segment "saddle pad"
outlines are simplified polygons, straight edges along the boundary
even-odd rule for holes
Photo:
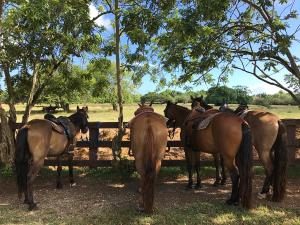
[[[169,119],[159,114],[152,111],[146,111],[144,112],[143,112],[137,115],[133,118],[127,123],[127,127],[131,128],[130,127],[131,125],[136,119],[136,118],[140,117],[142,115],[148,114],[152,113],[150,114],[155,114],[155,115],[160,117],[163,121],[167,122],[168,120]]]
[[[216,114],[212,114],[210,115],[199,123],[197,127],[197,130],[201,130],[207,128],[210,123],[214,117],[218,115],[220,113],[214,113]]]
[[[61,134],[65,134],[65,129],[61,126],[60,126],[49,120],[46,120],[50,122],[53,130]]]
[[[243,119],[245,118],[248,113],[249,112],[253,110],[246,110],[244,111],[240,114],[238,116]]]

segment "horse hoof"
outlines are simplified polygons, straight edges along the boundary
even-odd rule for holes
[[[58,189],[62,189],[62,184],[61,183],[57,183],[56,188]]]
[[[73,183],[70,183],[70,187],[75,187],[77,185],[74,181]]]
[[[216,180],[213,185],[214,187],[218,187],[220,185],[220,181],[218,180]]]
[[[227,183],[226,179],[222,179],[220,184],[222,185],[226,185],[226,181]]]
[[[230,205],[234,205],[237,206],[238,205],[238,201],[232,200],[231,198],[227,200],[226,203],[226,204]]]
[[[30,211],[37,210],[37,204],[36,203],[32,203],[31,205],[30,203],[28,210]]]
[[[191,183],[192,184],[188,183],[190,184],[186,185],[185,189],[188,190],[193,189],[193,184]]]
[[[267,195],[266,193],[258,193],[257,197],[259,198],[257,199],[266,199]]]
[[[201,184],[196,184],[194,188],[197,189],[201,189],[202,188],[202,184],[200,183]]]

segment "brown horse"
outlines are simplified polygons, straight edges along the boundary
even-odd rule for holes
[[[281,120],[275,114],[261,110],[248,110],[247,104],[240,104],[235,111],[228,108],[226,110],[227,112],[231,111],[240,116],[246,121],[247,121],[251,129],[253,144],[264,167],[266,176],[262,189],[258,196],[265,199],[270,190],[272,184],[273,190],[272,201],[282,201],[284,197],[286,189],[287,165],[287,137],[286,130]],[[202,96],[193,99],[192,105],[195,104],[199,104],[202,106],[207,106]]]
[[[251,204],[252,182],[252,176],[251,172],[252,168],[252,144],[250,128],[244,120],[230,113],[221,113],[216,110],[212,109],[204,112],[204,108],[203,110],[193,110],[184,124],[183,131],[184,129],[184,138],[186,143],[185,147],[189,153],[191,153],[191,157],[189,157],[196,165],[200,165],[200,155],[198,151],[208,152],[213,154],[216,153],[220,153],[224,159],[224,163],[230,172],[232,183],[232,191],[230,199],[227,200],[227,204],[238,204],[239,200],[241,200],[242,207],[249,208]],[[200,119],[202,121],[212,115],[210,123],[204,128],[199,130],[193,128],[194,121]],[[171,115],[170,111],[172,110],[168,106],[165,111],[166,115]],[[200,176],[198,174],[197,181],[201,184]],[[194,155],[192,152],[193,149]]]
[[[166,107],[164,111],[165,116],[169,119],[167,123],[168,127],[178,128],[179,126],[181,129],[180,136],[181,142],[185,152],[185,156],[187,164],[187,169],[189,176],[188,185],[187,183],[187,188],[193,188],[193,168],[197,174],[197,179],[196,188],[201,188],[200,175],[199,171],[200,169],[200,164],[196,163],[199,162],[192,159],[200,157],[200,152],[194,152],[187,146],[186,139],[185,134],[186,136],[185,130],[186,122],[192,117],[190,117],[193,110],[191,110],[185,107],[174,104],[168,101]],[[216,179],[214,183],[214,187],[220,184],[226,184],[226,176],[225,172],[222,172],[222,178],[220,175],[220,158],[218,153],[212,153],[214,159],[216,170]],[[194,110],[197,110],[197,105],[196,102],[193,106]],[[222,171],[224,171],[224,165],[225,164],[221,163]],[[193,156],[193,154],[197,154],[197,156]],[[207,152],[210,153],[212,152]]]
[[[166,124],[166,118],[154,112],[154,111],[150,104],[149,106],[139,104],[140,107],[135,111],[135,117],[130,121],[128,125],[130,129],[131,148],[133,152],[137,171],[141,177],[141,187],[142,199],[141,210],[147,213],[153,213],[154,189],[154,185],[156,177],[160,169],[161,165],[161,160],[163,159],[165,151],[167,144],[167,140],[168,132]]]
[[[18,190],[19,198],[21,198],[23,192],[25,196],[25,203],[29,204],[29,210],[32,210],[36,208],[36,204],[33,199],[33,183],[39,171],[44,164],[44,160],[46,156],[59,156],[65,153],[68,153],[69,146],[74,145],[76,141],[75,137],[80,131],[84,133],[88,132],[88,116],[85,107],[81,109],[77,108],[77,112],[68,117],[61,118],[61,123],[64,123],[66,130],[60,126],[46,119],[36,119],[32,120],[23,126],[19,131],[16,138],[16,158],[15,162],[16,166]],[[69,137],[65,134],[69,133]]]

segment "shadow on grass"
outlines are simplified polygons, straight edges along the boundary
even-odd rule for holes
[[[152,216],[137,212],[134,208],[125,208],[117,207],[113,209],[97,210],[92,210],[91,214],[85,216],[80,218],[70,218],[65,222],[68,224],[108,224],[106,225],[115,224],[162,224],[166,225],[189,224],[243,224],[291,224],[299,224],[300,220],[295,210],[270,209],[262,206],[252,210],[246,211],[240,208],[232,206],[230,208],[229,206],[204,202],[206,203],[199,203],[193,204],[180,208],[167,208],[160,211],[156,210]]]

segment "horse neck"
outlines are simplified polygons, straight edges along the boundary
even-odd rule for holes
[[[176,127],[181,127],[183,124],[185,120],[192,110],[189,109],[182,106],[177,106],[176,104],[176,111],[174,111],[174,115],[176,124]]]
[[[209,105],[205,102],[203,102],[203,106],[202,107],[206,110],[212,109],[213,107]]]
[[[78,134],[80,130],[79,126],[75,118],[75,116],[73,113],[72,115],[67,118],[71,121],[71,125],[72,124],[75,131],[75,134]]]

